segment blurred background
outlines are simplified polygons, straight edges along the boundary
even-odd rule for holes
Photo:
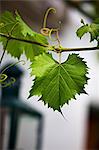
[[[17,150],[65,150],[99,150],[99,139],[98,135],[99,131],[99,52],[95,51],[79,52],[80,56],[86,61],[89,68],[89,74],[88,76],[90,79],[85,87],[85,89],[88,95],[83,94],[75,96],[77,100],[73,100],[69,102],[69,105],[64,105],[62,111],[66,119],[63,118],[61,114],[52,110],[47,108],[42,102],[38,101],[38,97],[33,97],[27,100],[27,98],[29,95],[29,91],[33,83],[32,84],[33,77],[30,77],[29,73],[30,73],[29,67],[30,63],[23,54],[20,59],[20,60],[24,59],[27,64],[18,66],[23,73],[22,74],[19,93],[17,97],[20,101],[20,105],[16,101],[13,105],[11,101],[4,102],[0,106],[0,115],[4,111],[3,116],[5,112],[9,114],[4,123],[2,126],[7,130],[3,132],[5,140],[3,142],[4,145],[2,150],[8,150],[7,145],[9,142],[11,146],[11,138],[9,141],[9,136],[14,133],[14,138],[16,137],[15,141]],[[43,19],[45,11],[50,7],[54,7],[57,12],[56,14],[50,13],[47,22],[47,26],[56,28],[59,25],[58,22],[61,21],[61,29],[60,34],[61,42],[62,46],[67,47],[85,47],[96,46],[96,41],[89,43],[89,34],[87,34],[80,40],[76,35],[76,31],[81,25],[80,21],[83,17],[85,23],[90,23],[94,18],[99,17],[99,1],[70,0],[49,0],[24,0],[20,1],[12,0],[0,0],[0,13],[6,10],[9,10],[13,12],[17,9],[21,15],[31,28],[36,31],[39,32],[42,27]],[[19,117],[22,112],[21,118],[19,122],[18,128],[12,127],[13,131],[11,133],[11,124],[16,124],[19,119],[13,123],[10,122],[12,117],[12,122],[15,118],[16,112],[9,113],[8,108],[7,110],[3,109],[5,105],[10,109],[15,108],[14,111],[17,110],[20,112]],[[17,62],[17,59],[13,58],[8,54],[6,54],[2,62],[1,68],[6,64],[10,62]],[[9,97],[2,97],[6,94],[2,94],[4,89],[0,90],[1,100],[2,102],[6,99]],[[62,56],[62,61],[65,61],[69,53],[64,53]],[[0,57],[2,54],[2,42],[0,48]],[[57,59],[57,55],[53,54],[53,58]],[[13,116],[9,119],[9,115],[10,115],[15,114],[15,116]],[[0,136],[0,141],[2,141],[2,136]],[[2,114],[1,117],[1,122],[3,122],[2,119]],[[8,90],[7,88],[4,92]],[[12,99],[17,99],[13,97]],[[0,128],[2,132],[3,129]],[[10,91],[13,89],[9,89]]]

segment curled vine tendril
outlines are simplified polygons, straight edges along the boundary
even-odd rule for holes
[[[7,79],[7,75],[2,73],[1,75],[0,73],[0,83],[1,83]]]
[[[5,81],[6,82],[2,82],[2,87],[4,87],[2,88],[7,87],[15,83],[16,81],[17,80],[13,77],[11,77],[9,82]]]
[[[23,65],[25,65],[25,61],[23,60],[21,60],[8,66],[4,69],[2,71],[0,74],[0,79],[1,87],[6,87],[11,85],[15,83],[16,81],[17,80],[13,77],[10,78],[10,81],[6,81],[8,77],[4,72],[8,69],[16,65],[21,62],[23,62]]]
[[[49,8],[46,12],[44,17],[43,26],[43,27],[40,31],[42,35],[47,36],[49,37],[51,41],[57,41],[59,46],[60,46],[59,32],[60,28],[61,27],[57,28],[53,28],[55,29],[51,28],[51,29],[47,27],[47,23],[48,13],[49,15],[50,11],[53,11],[53,13],[56,13],[56,9],[54,8]],[[52,38],[52,34],[55,34],[56,38],[54,39]]]

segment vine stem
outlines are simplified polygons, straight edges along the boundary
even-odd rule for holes
[[[57,52],[61,52],[59,51],[64,52],[77,51],[86,51],[99,50],[99,46],[95,46],[97,47],[89,47],[75,48],[55,48],[56,53]]]
[[[19,38],[9,35],[1,33],[0,32],[0,36],[2,36],[8,39],[9,42],[9,38],[11,40],[15,40],[27,43],[34,44],[44,47],[47,47],[49,51],[56,51],[57,53],[61,52],[59,53],[64,52],[77,51],[88,51],[99,50],[99,46],[94,47],[90,47],[76,48],[66,48],[58,47],[60,48],[55,48],[55,45],[54,47],[46,44],[41,43],[34,41],[23,39]]]
[[[5,51],[7,50],[4,50],[0,60],[0,66],[1,64],[1,63],[5,54]]]
[[[11,35],[0,33],[0,36],[2,36],[9,39],[10,37],[10,40],[15,40],[24,42],[32,44],[34,44],[45,47],[49,47],[48,46],[47,44],[44,44],[34,41],[24,39],[15,37]]]
[[[5,45],[3,53],[0,59],[0,66],[1,64],[1,63],[5,54],[6,50],[9,40],[8,38],[6,44],[7,45]]]

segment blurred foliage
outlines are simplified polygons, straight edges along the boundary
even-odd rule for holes
[[[93,23],[93,21],[95,18],[99,18],[99,1],[97,0],[92,0],[94,1],[88,0],[89,1],[83,0],[84,1],[80,0],[64,0],[65,3],[70,6],[76,9],[91,20]],[[99,53],[97,50],[96,54],[96,58],[99,62]],[[85,8],[86,5],[88,8],[90,8],[90,9],[86,9],[85,11],[86,6]],[[88,27],[87,28],[88,30]]]
[[[76,9],[87,17],[92,20],[98,17],[99,15],[99,1],[98,0],[94,1],[88,0],[90,1],[84,1],[86,0],[81,1],[83,0],[77,0],[79,1],[75,0],[76,1],[72,0],[67,0],[69,1],[65,0],[64,1],[65,3],[70,6]],[[87,6],[88,9],[84,9],[87,8],[84,6]]]

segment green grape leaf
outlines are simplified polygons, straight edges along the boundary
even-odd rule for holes
[[[45,37],[42,35],[33,31],[32,30],[29,26],[25,23],[17,12],[15,14],[17,15],[13,16],[11,12],[6,11],[6,12],[3,13],[0,18],[0,32],[8,35],[9,34],[10,34],[17,38],[28,40],[41,43],[44,44],[48,44],[46,37]],[[6,49],[8,53],[9,53],[13,56],[18,58],[18,60],[23,52],[24,52],[27,58],[28,59],[33,60],[34,58],[34,56],[36,56],[42,53],[47,51],[47,48],[45,47],[34,44],[32,44],[20,41],[14,40],[10,39],[12,40],[9,40],[7,47],[7,49]],[[0,37],[0,41],[2,42],[3,46],[7,44],[6,43],[7,39],[1,36]]]
[[[3,33],[7,33],[8,34],[16,23],[17,23],[17,21],[14,17],[12,13],[8,11],[6,11],[1,15],[0,16],[0,32]]]
[[[37,56],[35,58],[31,66],[32,72],[31,70],[31,75],[35,75],[34,84],[31,89],[29,97],[36,95],[41,96],[40,99],[41,100],[45,103],[43,104],[48,104],[48,108],[49,107],[53,108],[53,110],[59,110],[57,111],[61,112],[61,108],[65,103],[69,104],[68,103],[72,98],[75,99],[75,95],[78,94],[82,93],[86,93],[84,89],[84,85],[87,84],[88,77],[86,75],[88,72],[88,68],[86,64],[83,60],[83,59],[78,56],[78,54],[73,54],[69,55],[67,60],[66,61],[66,62],[60,64],[53,59],[51,55],[47,54],[44,53],[44,54]]]
[[[84,34],[86,33],[90,33],[90,42],[94,40],[99,41],[99,25],[98,20],[94,21],[98,23],[93,23],[84,25],[79,28],[76,33],[79,38],[81,39]]]
[[[34,41],[39,41],[37,42],[48,44],[47,39],[42,35],[41,34],[37,33],[30,28],[22,19],[20,15],[19,15],[17,11],[16,12],[16,19],[19,23],[20,31],[22,34],[22,36],[23,34],[25,38],[26,36],[28,37],[26,38]],[[31,35],[29,36],[26,35]]]
[[[32,36],[33,36],[37,33],[33,31],[32,30],[22,19],[20,15],[19,15],[17,11],[15,12],[16,14],[16,19],[19,23],[21,33],[24,35],[25,38],[27,35],[28,34]]]

